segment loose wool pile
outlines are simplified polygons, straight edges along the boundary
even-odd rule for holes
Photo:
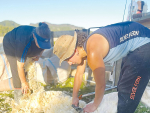
[[[29,92],[28,94],[24,95],[20,101],[20,103],[18,106],[13,100],[11,105],[12,107],[12,113],[77,113],[74,108],[71,107],[71,104],[72,98],[65,93],[61,91],[45,91],[44,89],[39,82],[37,82],[35,63],[30,59],[27,59],[27,61],[25,65],[25,70],[27,73],[28,77],[27,77],[29,84],[30,89],[34,90],[33,91],[33,93]],[[113,92],[105,95],[104,96],[101,103],[97,109],[97,110],[92,113],[116,113],[117,111],[118,94],[117,92]],[[141,101],[145,104],[150,107],[150,87],[147,87],[142,97]],[[80,105],[79,107],[83,108],[86,104],[84,101],[80,101],[79,104]],[[8,98],[6,102],[8,102],[9,103],[11,99]]]
[[[71,97],[64,94],[63,92],[59,91],[50,91],[46,92],[44,91],[42,92],[38,92],[36,95],[35,93],[30,96],[28,97],[30,98],[25,98],[20,101],[20,105],[16,105],[14,104],[13,106],[12,113],[18,113],[16,112],[23,113],[37,113],[41,112],[48,113],[76,113],[76,112],[71,106]],[[83,102],[80,102],[80,107],[84,107],[85,103],[85,102],[81,101]]]
[[[20,101],[20,104],[18,105],[13,102],[12,103],[12,113],[18,113],[16,112],[23,113],[37,113],[41,112],[48,113],[76,113],[76,111],[71,106],[71,100],[72,100],[70,96],[66,95],[64,92],[60,91],[44,91],[44,89],[36,80],[36,72],[34,67],[35,65],[36,64],[29,59],[28,59],[26,64],[25,66],[25,70],[27,73],[29,82],[29,86],[33,91],[33,93],[32,94],[28,93],[29,94],[24,95]],[[80,107],[82,108],[87,104],[84,101],[80,101]]]

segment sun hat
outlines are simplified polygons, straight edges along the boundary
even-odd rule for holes
[[[60,60],[60,66],[62,62],[63,61],[71,57],[73,54],[75,50],[77,41],[77,34],[78,33],[74,32],[74,36],[68,35],[63,35],[59,37],[54,45],[53,52]]]
[[[39,27],[35,28],[35,30],[33,32],[37,40],[37,42],[40,48],[45,49],[50,49],[51,48],[50,39],[50,30],[47,24],[45,23],[39,23]]]

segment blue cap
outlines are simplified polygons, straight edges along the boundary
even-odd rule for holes
[[[40,48],[45,49],[50,49],[51,48],[50,39],[51,38],[43,38],[38,35],[34,29],[34,32],[33,32],[37,40],[37,42]]]

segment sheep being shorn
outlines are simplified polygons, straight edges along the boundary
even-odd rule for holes
[[[23,113],[33,113],[37,112],[52,113],[76,113],[76,111],[71,106],[71,102],[72,98],[61,91],[45,91],[41,84],[36,81],[36,75],[37,75],[34,67],[35,65],[33,61],[32,63],[29,59],[28,62],[25,68],[28,73],[29,85],[33,92],[32,94],[24,95],[24,97],[20,101],[20,105],[16,105],[16,104],[12,102],[12,113],[20,112]],[[116,113],[117,111],[118,93],[116,92],[111,92],[113,93],[105,94],[101,103],[98,108],[94,113]],[[150,87],[147,87],[142,97],[141,101],[150,107]],[[83,108],[86,104],[84,101],[80,101],[80,107]]]
[[[28,58],[27,63],[25,66],[25,70],[27,73],[28,78],[29,82],[29,86],[33,91],[33,93],[31,95],[30,93],[23,96],[21,100],[19,105],[15,104],[13,100],[12,105],[12,113],[18,113],[16,112],[27,113],[43,112],[46,113],[76,113],[75,109],[71,107],[71,104],[72,98],[64,93],[65,92],[59,91],[45,91],[41,84],[36,81],[36,74],[37,76],[35,69],[35,63],[29,59]],[[80,101],[80,107],[82,108],[87,104],[84,101]]]
[[[113,93],[105,94],[104,96],[101,103],[100,104],[98,108],[94,113],[117,113],[117,108],[118,96],[118,92],[111,92]],[[145,90],[141,99],[142,104],[143,103],[148,107],[150,107],[150,87],[147,86]]]

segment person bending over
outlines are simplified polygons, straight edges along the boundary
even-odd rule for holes
[[[24,65],[27,58],[28,57],[33,58],[33,60],[38,60],[44,49],[49,49],[51,48],[50,41],[50,30],[47,24],[45,23],[39,23],[39,25],[38,27],[28,26],[26,25],[15,28],[11,31],[7,33],[4,37],[3,42],[4,51],[10,65],[12,75],[13,83],[14,89],[15,87],[14,94],[14,98],[17,103],[18,103],[22,95],[22,93],[27,93],[28,89],[29,91],[29,86],[27,81],[26,80],[24,69]]]
[[[74,82],[72,103],[76,106],[79,104],[78,93],[82,80],[82,79],[86,64],[86,58],[90,68],[93,70],[94,78],[96,83],[95,90],[95,97],[93,103],[88,104],[84,109],[84,112],[92,112],[96,110],[101,102],[105,91],[105,63],[112,63],[122,58],[123,58],[120,75],[117,88],[118,92],[118,98],[117,113],[133,113],[137,107],[150,77],[150,54],[149,50],[150,46],[150,30],[142,25],[138,23],[130,21],[126,21],[128,22],[123,22],[109,25],[101,28],[93,32],[88,36],[81,32],[75,32],[74,37],[69,35],[64,35],[59,38],[55,43],[53,52],[60,58],[60,63],[65,60],[71,65],[73,64],[77,64],[77,69]]]

